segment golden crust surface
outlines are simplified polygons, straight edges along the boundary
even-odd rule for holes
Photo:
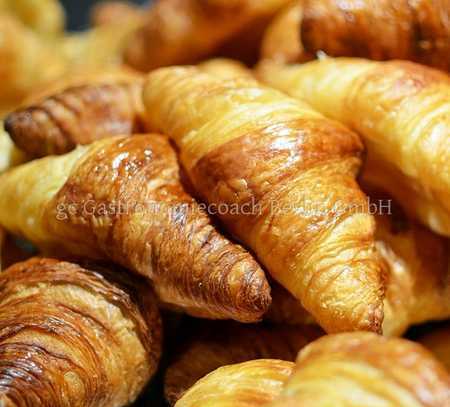
[[[273,86],[309,103],[324,114],[340,121],[357,131],[363,137],[368,153],[363,179],[368,182],[385,190],[404,206],[406,211],[436,232],[448,236],[450,235],[450,140],[448,136],[450,127],[450,79],[445,73],[410,62],[401,61],[375,62],[361,59],[343,58],[329,58],[301,65],[288,67],[266,66],[259,72],[262,79]]]
[[[443,366],[421,345],[404,339],[393,338],[389,339],[367,332],[358,332],[324,336],[308,345],[300,351],[293,373],[275,402],[268,405],[275,407],[292,407],[297,406],[312,407],[339,406],[352,407],[385,405],[391,407],[440,407],[450,405],[450,376]]]
[[[39,157],[55,154],[62,154],[70,151],[78,145],[89,144],[101,138],[117,135],[124,135],[142,132],[145,126],[143,122],[142,83],[138,82],[103,84],[93,84],[76,87],[72,87],[48,97],[34,104],[28,105],[9,114],[5,120],[5,128],[17,146],[31,157]]]
[[[284,384],[287,380],[292,371],[294,364],[291,362],[273,359],[260,359],[222,367],[216,370],[200,380],[176,403],[175,407],[226,407],[253,407],[267,405],[279,394]]]
[[[128,278],[128,283],[117,279],[107,270],[86,269],[74,264],[51,259],[35,258],[15,265],[0,274],[0,352],[2,362],[0,368],[0,403],[9,406],[41,405],[46,406],[109,407],[128,404],[134,401],[156,370],[161,350],[161,323],[151,288],[141,281],[137,284]]]
[[[386,60],[395,59],[410,60],[446,70],[450,70],[450,4],[448,0],[375,0],[351,0],[343,2],[336,0],[306,0],[302,2],[303,16],[301,27],[301,35],[305,49],[312,54],[322,51],[331,56],[363,57],[378,60]]]
[[[247,251],[227,239],[216,230],[207,214],[184,189],[180,182],[179,168],[175,154],[165,136],[153,134],[101,139],[88,147],[82,146],[65,155],[40,159],[16,168],[2,176],[0,180],[0,223],[14,233],[24,236],[43,249],[60,254],[63,249],[67,253],[97,259],[110,259],[152,280],[156,291],[162,301],[196,316],[223,319],[230,318],[245,322],[254,322],[260,319],[270,305],[270,288],[261,268]]]
[[[361,162],[362,145],[357,135],[335,122],[326,119],[308,106],[246,78],[221,80],[192,68],[172,67],[150,72],[144,91],[144,100],[149,125],[170,135],[180,150],[180,158],[200,196],[210,204],[219,205],[230,209],[218,215],[230,232],[250,248],[275,279],[297,297],[328,332],[359,329],[379,331],[381,327],[383,290],[381,265],[374,246],[374,219],[365,211],[366,199],[354,179]],[[346,210],[350,207],[363,209],[352,213]]]

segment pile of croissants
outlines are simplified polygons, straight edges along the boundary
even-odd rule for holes
[[[0,407],[90,407],[159,406],[163,395],[169,406],[186,407],[450,407],[450,0],[156,0],[141,8],[125,2],[101,2],[91,11],[91,29],[76,33],[65,33],[64,12],[57,0],[0,0],[0,220],[1,260],[0,285]]]

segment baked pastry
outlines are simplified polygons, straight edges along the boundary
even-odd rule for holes
[[[65,19],[64,10],[61,4],[58,0],[0,0],[0,13],[8,13],[16,17],[24,24],[39,34],[51,37],[62,35],[65,23]]]
[[[379,252],[386,265],[386,293],[384,301],[384,318],[382,327],[384,336],[400,336],[411,326],[435,320],[444,320],[450,318],[450,260],[447,240],[433,233],[426,228],[407,218],[396,203],[384,193],[373,189],[366,185],[364,189],[370,197],[371,205],[377,205],[376,224],[376,245]],[[272,304],[265,318],[271,321],[288,324],[314,324],[314,320],[294,297],[279,286],[272,284]]]
[[[381,328],[383,292],[381,262],[375,251],[373,236],[375,227],[373,217],[366,212],[367,200],[355,180],[361,161],[362,144],[357,135],[338,123],[327,119],[307,106],[247,78],[221,80],[191,67],[170,67],[151,72],[143,89],[148,125],[171,136],[180,150],[180,158],[196,191],[218,216],[228,231],[251,249],[273,277],[296,296],[327,332],[354,330],[371,330],[379,332]]]
[[[364,406],[370,407],[380,405],[400,407],[427,406],[440,407],[450,405],[450,378],[444,367],[424,348],[418,344],[404,339],[393,338],[389,339],[367,332],[358,332],[324,336],[311,343],[300,351],[293,373],[284,387],[279,397],[269,406],[276,407],[312,406],[316,407],[335,406],[357,407]]]
[[[414,61],[446,70],[450,70],[450,4],[448,0],[380,0],[376,1],[368,0],[348,0],[344,2],[337,0],[302,0],[303,16],[301,27],[301,36],[305,49],[312,54],[322,51],[331,56],[345,56],[364,57],[378,60],[401,59]]]
[[[144,24],[133,36],[129,41],[125,53],[126,62],[135,68],[145,72],[158,67],[176,64],[193,63],[197,62],[203,58],[217,54],[220,48],[243,30],[250,31],[262,20],[267,20],[291,0],[159,0],[153,3],[147,13]],[[239,43],[239,48],[244,45]]]
[[[318,327],[310,326],[294,326],[251,324],[246,325],[230,322],[194,321],[185,328],[190,333],[181,345],[173,351],[174,359],[169,365],[165,375],[164,388],[166,398],[172,406],[198,380],[207,374],[222,366],[234,364],[256,359],[278,359],[294,361],[299,350],[308,343],[324,334]]]
[[[448,371],[450,371],[450,326],[447,322],[447,324],[441,326],[434,329],[430,332],[420,337],[418,341],[430,351],[434,354],[434,355],[440,362],[444,364]]]
[[[139,81],[125,83],[119,82],[108,84],[93,84],[76,87],[72,87],[19,109],[8,115],[5,120],[5,128],[16,145],[32,157],[40,157],[53,154],[62,154],[70,151],[80,144],[87,144],[104,137],[118,135],[128,135],[145,131],[144,116],[144,109],[141,96],[143,84]]]
[[[162,302],[196,316],[220,319],[234,319],[244,322],[253,322],[260,319],[270,304],[270,288],[263,272],[251,255],[239,246],[232,243],[216,231],[207,214],[182,187],[176,155],[165,136],[153,134],[102,139],[88,146],[81,146],[66,155],[48,157],[19,166],[0,176],[0,224],[12,233],[24,236],[45,252],[67,253],[93,259],[108,259],[152,280],[156,292]]]
[[[254,407],[258,406],[269,405],[281,391],[283,386],[288,379],[294,366],[293,362],[271,359],[260,359],[222,367],[216,370],[200,380],[176,403],[176,407],[194,407],[212,406],[223,407],[227,406],[240,407]]]
[[[45,258],[35,258],[14,265],[0,274],[0,404],[7,406],[113,407],[127,405],[134,401],[156,370],[161,350],[161,324],[158,310],[150,287],[141,281],[138,282],[129,276],[126,280],[119,279],[117,274],[107,270],[92,268],[84,268],[76,264]]]
[[[449,102],[450,78],[443,72],[409,62],[399,61],[379,62],[347,58],[327,59],[296,66],[263,65],[259,73],[263,80],[275,87],[304,100],[328,117],[339,120],[358,132],[362,136],[368,151],[368,155],[363,177],[364,181],[384,189],[398,201],[411,216],[416,218],[436,232],[450,237],[450,140],[448,136],[450,127],[450,106]]]

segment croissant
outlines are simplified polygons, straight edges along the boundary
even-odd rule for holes
[[[125,135],[144,131],[144,109],[141,96],[143,84],[139,81],[125,83],[97,84],[69,88],[30,105],[17,110],[6,117],[5,128],[17,146],[31,156],[38,157],[53,154],[62,154],[70,151],[80,144],[87,144],[104,137],[114,135]]]
[[[280,325],[246,325],[235,323],[203,321],[193,323],[185,329],[192,333],[179,349],[174,351],[175,359],[166,370],[164,387],[166,399],[173,405],[195,382],[214,370],[222,366],[243,362],[254,359],[269,358],[288,360],[295,360],[298,350],[322,334],[321,329],[311,326],[300,326],[292,327]]]
[[[369,332],[358,332],[324,336],[306,346],[300,352],[293,372],[280,394],[269,407],[277,407],[312,406],[317,407],[328,406],[365,407],[380,406],[406,407],[421,406],[440,407],[450,405],[450,378],[444,367],[427,351],[419,344],[403,339],[394,338],[388,339]],[[224,377],[216,377],[216,381],[224,380]],[[200,403],[195,406],[201,407]]]
[[[199,407],[208,406],[223,407],[227,406],[240,407],[253,407],[267,405],[276,398],[279,393],[291,374],[295,363],[273,359],[260,359],[222,367],[216,370],[200,380],[176,403],[175,407]]]
[[[89,407],[124,406],[134,401],[156,370],[161,350],[161,325],[158,311],[150,289],[146,284],[128,278],[126,284],[107,270],[87,269],[76,264],[50,259],[35,258],[15,265],[0,274],[0,356],[0,404],[7,406],[46,406]]]
[[[379,253],[386,264],[386,293],[384,301],[384,318],[382,327],[384,336],[401,336],[410,326],[434,320],[441,320],[450,318],[450,258],[448,252],[448,241],[407,218],[395,202],[381,191],[377,191],[365,184],[364,188],[370,197],[371,205],[378,205],[378,211],[375,217],[376,221],[376,245]],[[272,284],[272,304],[264,318],[278,323],[297,324],[313,324],[314,320],[294,297],[288,293],[280,286]]]
[[[297,62],[308,59],[302,43],[299,32],[302,19],[302,7],[300,2],[296,1],[282,9],[276,17],[272,21],[266,29],[261,44],[261,59],[274,61],[281,64]]]
[[[132,66],[139,70],[146,71],[162,66],[184,63],[191,63],[196,62],[219,51],[220,47],[237,35],[243,30],[253,26],[259,21],[268,19],[291,0],[158,0],[148,10],[143,27],[139,28],[129,41],[125,51],[125,60]]]
[[[34,32],[27,28],[19,21],[9,15],[0,12],[0,59],[2,62],[0,68],[0,79],[2,85],[0,89],[0,119],[6,113],[16,107],[33,87],[57,77],[63,73],[66,68],[66,62],[63,57],[40,39]]]
[[[303,16],[301,27],[301,36],[305,49],[312,54],[322,51],[331,56],[348,56],[363,57],[379,60],[398,59],[411,60],[446,70],[450,70],[450,5],[448,0],[393,0],[348,0],[344,2],[337,0],[304,0],[302,4]]]
[[[357,131],[362,135],[368,151],[368,157],[363,177],[364,181],[384,189],[398,201],[403,204],[406,211],[436,232],[450,237],[450,153],[449,122],[450,106],[448,99],[450,92],[450,77],[436,70],[409,62],[394,61],[386,62],[375,62],[359,59],[335,59],[331,58],[298,66],[284,67],[277,65],[264,65],[258,73],[265,82],[305,101],[324,114],[340,121]]]
[[[64,28],[65,22],[65,17],[63,8],[58,0],[0,0],[0,13],[7,13],[11,14],[17,18],[23,23],[41,35],[51,36],[57,36],[61,34]]]
[[[192,68],[173,67],[160,69],[149,74],[144,90],[144,100],[149,127],[166,130],[180,149],[180,158],[197,192],[209,205],[212,214],[217,214],[227,229],[253,251],[272,276],[299,299],[327,332],[346,330],[381,330],[383,289],[381,280],[382,268],[373,242],[374,218],[365,212],[366,197],[360,190],[354,179],[360,165],[361,143],[357,135],[335,122],[328,120],[305,105],[247,78],[221,80]],[[351,213],[346,209],[354,205],[362,210]]]
[[[430,351],[431,351],[440,362],[444,364],[448,371],[450,371],[450,326],[447,322],[447,324],[437,328],[433,330],[429,333],[419,338],[418,341]]]
[[[181,184],[176,156],[167,139],[157,134],[102,139],[88,146],[81,146],[66,155],[49,157],[20,166],[0,176],[0,224],[12,233],[24,236],[45,252],[67,253],[94,259],[109,259],[152,280],[160,301],[196,316],[223,319],[230,318],[245,322],[253,322],[260,319],[270,304],[270,288],[263,272],[251,255],[237,245],[233,244],[216,231],[205,211],[184,190]]]

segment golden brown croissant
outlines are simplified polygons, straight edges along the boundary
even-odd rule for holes
[[[296,296],[327,332],[364,329],[378,331],[381,327],[383,294],[381,265],[374,246],[374,219],[365,210],[367,200],[354,179],[361,163],[362,144],[357,135],[335,122],[327,119],[307,106],[249,79],[219,80],[194,68],[173,67],[160,69],[149,74],[144,90],[144,99],[149,125],[166,131],[179,147],[181,160],[195,189],[210,206],[211,213],[217,214],[229,231],[252,250],[275,279]]]
[[[217,232],[204,210],[184,191],[179,178],[179,169],[175,154],[167,139],[159,134],[101,139],[88,147],[82,146],[63,156],[49,157],[20,166],[0,176],[0,224],[13,233],[22,235],[42,249],[60,254],[63,250],[71,254],[92,258],[109,259],[152,280],[156,291],[162,301],[197,316],[221,319],[232,318],[246,323],[259,320],[270,304],[270,288],[263,272],[252,256],[239,246],[232,243]]]
[[[441,320],[450,318],[450,260],[447,240],[434,234],[430,231],[407,218],[398,206],[383,193],[364,186],[371,199],[371,204],[378,206],[378,211],[375,217],[376,221],[376,244],[379,252],[386,264],[386,293],[384,304],[383,334],[387,336],[398,336],[404,333],[410,326],[433,320]],[[314,323],[313,318],[301,306],[297,300],[278,285],[272,285],[272,304],[265,318],[273,322],[292,324],[309,324]]]
[[[64,27],[65,21],[64,11],[62,6],[58,0],[0,0],[0,13],[9,13],[15,16],[23,23],[38,33],[44,35],[54,36],[62,33]]]
[[[144,131],[144,109],[141,96],[142,90],[142,84],[139,80],[135,82],[89,85],[70,88],[15,111],[5,118],[5,128],[17,146],[31,156],[38,157],[53,154],[62,154],[70,151],[80,144],[89,144],[101,138],[114,135],[128,135]]]
[[[301,35],[305,49],[311,53],[322,51],[332,56],[348,56],[363,57],[379,60],[398,59],[411,60],[446,70],[450,70],[450,0],[348,0],[344,2],[337,0],[302,0],[303,18],[301,26]]]
[[[222,367],[216,370],[200,380],[176,403],[176,407],[254,407],[267,405],[278,396],[293,370],[294,363],[275,359],[260,359]]]
[[[326,407],[330,406],[363,407],[385,406],[394,407],[440,407],[450,405],[450,378],[444,367],[427,351],[420,345],[407,340],[395,338],[388,339],[369,332],[359,332],[324,336],[311,343],[300,351],[293,373],[274,403],[267,405],[271,407]],[[215,381],[226,380],[222,377],[217,377]]]
[[[437,359],[446,366],[447,370],[450,371],[450,325],[446,324],[433,330],[429,333],[419,338],[419,342],[434,354]]]
[[[444,73],[414,63],[397,61],[385,62],[375,62],[359,59],[343,58],[327,59],[296,66],[264,65],[259,74],[267,83],[307,102],[324,114],[342,122],[361,134],[368,150],[368,155],[363,180],[385,190],[404,206],[406,211],[436,232],[450,236],[450,121],[450,78]]]
[[[15,265],[0,274],[0,404],[6,406],[110,407],[127,405],[133,402],[156,370],[161,349],[161,325],[158,311],[150,287],[141,281],[134,282],[128,278],[126,283],[109,271],[83,268],[75,264],[51,259],[35,258]]]
[[[9,15],[0,12],[0,60],[2,61],[0,65],[0,79],[1,83],[0,92],[0,118],[9,111],[15,108],[33,87],[59,76],[66,68],[66,63],[63,57],[40,39],[37,35],[17,20]]]
[[[292,0],[158,0],[149,8],[144,24],[129,41],[125,53],[126,61],[132,66],[143,71],[148,71],[157,67],[183,63],[193,63],[218,51],[220,47],[230,40],[242,30],[254,25],[256,21],[273,16],[277,11]]]
[[[193,334],[182,344],[181,349],[175,349],[176,357],[167,369],[165,377],[165,397],[173,405],[195,382],[214,370],[222,366],[243,362],[254,359],[269,358],[294,361],[299,350],[308,343],[324,334],[320,329],[312,326],[298,326],[292,327],[280,325],[245,325],[236,323],[203,321],[193,323],[185,328]]]
[[[295,1],[280,11],[267,28],[262,39],[261,50],[261,58],[264,60],[271,60],[280,63],[292,63],[307,59],[306,54],[300,36],[300,26],[302,18],[302,7],[299,1]]]

